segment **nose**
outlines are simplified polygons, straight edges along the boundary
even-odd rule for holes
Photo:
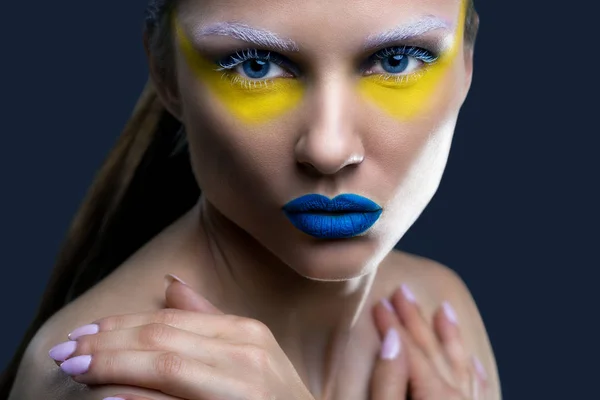
[[[360,136],[356,130],[353,118],[353,109],[352,96],[348,89],[349,85],[339,82],[332,81],[313,87],[313,92],[309,99],[311,106],[303,132],[296,144],[295,151],[296,160],[301,165],[321,175],[334,175],[346,167],[359,164],[364,160],[364,147]]]

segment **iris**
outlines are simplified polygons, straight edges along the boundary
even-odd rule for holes
[[[268,73],[270,69],[270,62],[266,60],[260,59],[250,59],[243,62],[242,65],[245,74],[249,77],[255,79],[260,79],[265,77]]]
[[[386,72],[391,73],[400,73],[404,71],[407,67],[409,63],[409,58],[401,53],[396,55],[386,57],[381,60],[381,66]]]

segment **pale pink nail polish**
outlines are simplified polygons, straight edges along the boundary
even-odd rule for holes
[[[108,397],[106,398],[102,399],[104,400],[125,400],[125,399],[118,397]]]
[[[64,361],[70,356],[74,353],[77,347],[77,341],[69,341],[57,345],[52,348],[49,352],[49,356],[56,361]]]
[[[487,380],[487,374],[483,365],[479,359],[477,357],[473,356],[473,363],[475,367],[475,369],[480,378],[481,379],[485,381]]]
[[[177,281],[183,284],[183,285],[187,285],[187,283],[180,278],[173,274],[166,274],[165,277],[165,289],[172,283],[175,281]]]
[[[416,298],[414,294],[405,283],[401,285],[401,290],[403,294],[404,297],[411,303],[415,304],[416,302]]]
[[[381,302],[385,308],[389,310],[390,312],[394,312],[394,309],[392,305],[388,299],[384,298],[381,301]]]
[[[383,359],[390,360],[395,359],[399,355],[401,348],[401,344],[399,335],[396,329],[390,328],[387,333],[382,344],[380,356]]]
[[[442,305],[443,310],[445,315],[450,322],[454,324],[458,324],[458,318],[456,313],[454,309],[450,304],[449,302],[445,301]]]
[[[90,325],[85,325],[78,328],[77,328],[70,333],[69,332],[68,338],[71,340],[75,340],[81,336],[95,334],[99,332],[99,326],[96,324],[88,324]]]
[[[60,367],[64,372],[71,376],[81,375],[87,372],[89,368],[92,359],[91,355],[84,355],[71,358],[62,363]]]

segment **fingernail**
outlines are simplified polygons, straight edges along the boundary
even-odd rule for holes
[[[388,299],[387,298],[383,298],[381,301],[382,305],[391,312],[394,312],[394,309],[392,305]]]
[[[125,400],[125,399],[118,397],[108,397],[106,398],[102,399],[104,400]]]
[[[475,369],[480,378],[481,379],[485,381],[487,380],[487,374],[483,365],[479,359],[475,356],[473,356],[473,363],[475,367]]]
[[[88,324],[75,329],[70,333],[68,334],[68,338],[71,340],[75,340],[81,336],[95,334],[99,332],[99,326],[96,324]]]
[[[399,355],[401,348],[401,344],[399,335],[396,329],[390,328],[386,334],[381,349],[380,357],[383,359],[390,360],[395,359]]]
[[[404,297],[411,303],[415,304],[416,302],[416,297],[406,284],[402,284],[401,286],[401,290],[403,294]]]
[[[187,283],[180,278],[173,274],[169,274],[165,275],[165,290],[173,281],[177,281],[185,285],[187,285]]]
[[[64,361],[74,353],[77,347],[77,341],[69,341],[57,345],[53,347],[53,348],[49,350],[49,356],[56,361]]]
[[[71,376],[81,375],[87,372],[89,368],[92,359],[91,355],[84,355],[71,358],[62,363],[60,367],[65,373]]]
[[[457,315],[454,309],[450,304],[449,302],[445,301],[444,301],[442,305],[443,310],[445,315],[450,322],[454,324],[458,324],[458,320]]]

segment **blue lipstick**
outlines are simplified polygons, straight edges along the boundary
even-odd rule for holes
[[[343,194],[331,199],[319,194],[309,194],[290,201],[283,207],[283,211],[295,227],[308,235],[321,239],[338,239],[354,237],[359,235],[369,229],[379,218],[382,212],[382,208],[374,202],[364,197],[354,194]]]

